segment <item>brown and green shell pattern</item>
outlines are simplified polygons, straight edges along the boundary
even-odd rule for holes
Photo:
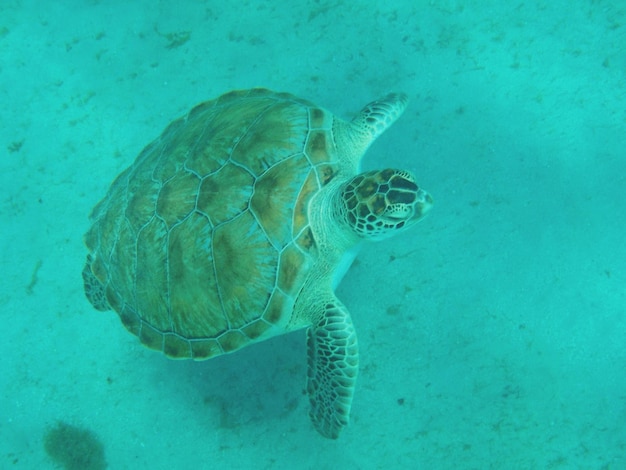
[[[171,357],[203,359],[235,350],[251,342],[284,331],[292,313],[294,301],[317,254],[316,246],[307,217],[307,205],[311,197],[336,174],[338,165],[332,134],[333,115],[291,95],[256,89],[243,92],[233,92],[197,106],[186,115],[170,124],[158,139],[145,148],[134,163],[115,180],[106,196],[95,208],[91,216],[93,224],[85,238],[90,253],[83,274],[88,297],[98,309],[111,308],[118,312],[125,326],[147,346],[164,352]]]

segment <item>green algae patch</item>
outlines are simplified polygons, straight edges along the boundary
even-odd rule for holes
[[[104,447],[95,434],[90,430],[81,428],[59,421],[55,426],[47,430],[43,442],[46,453],[58,464],[67,470],[105,470],[107,466],[104,451]]]

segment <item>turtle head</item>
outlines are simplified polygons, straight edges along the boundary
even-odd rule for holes
[[[378,240],[386,238],[412,225],[424,217],[433,204],[433,199],[428,193],[418,187],[412,174],[406,170],[388,169],[360,173],[345,184],[341,192],[341,212],[348,225],[360,236],[365,239]]]

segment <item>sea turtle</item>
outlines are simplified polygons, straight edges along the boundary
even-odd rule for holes
[[[360,161],[367,148],[403,112],[408,100],[404,94],[391,94],[369,104],[350,122],[343,121],[329,112],[291,94],[253,89],[231,92],[194,107],[187,115],[172,122],[155,141],[147,146],[132,165],[116,178],[104,199],[94,207],[85,241],[89,252],[83,274],[86,296],[97,310],[115,309],[127,329],[139,337],[142,343],[173,358],[207,359],[280,334],[307,327],[308,368],[307,390],[310,401],[310,416],[316,429],[325,437],[336,438],[348,421],[358,368],[357,339],[350,315],[333,291],[353,260],[362,241],[385,238],[411,226],[425,214],[433,202],[429,194],[418,187],[410,171],[390,169],[360,173]]]

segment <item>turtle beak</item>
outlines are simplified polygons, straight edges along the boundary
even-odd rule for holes
[[[412,221],[416,222],[425,216],[428,211],[432,208],[434,201],[431,195],[427,192],[420,188],[416,194],[416,199],[413,205],[414,212],[412,218],[411,216]]]

